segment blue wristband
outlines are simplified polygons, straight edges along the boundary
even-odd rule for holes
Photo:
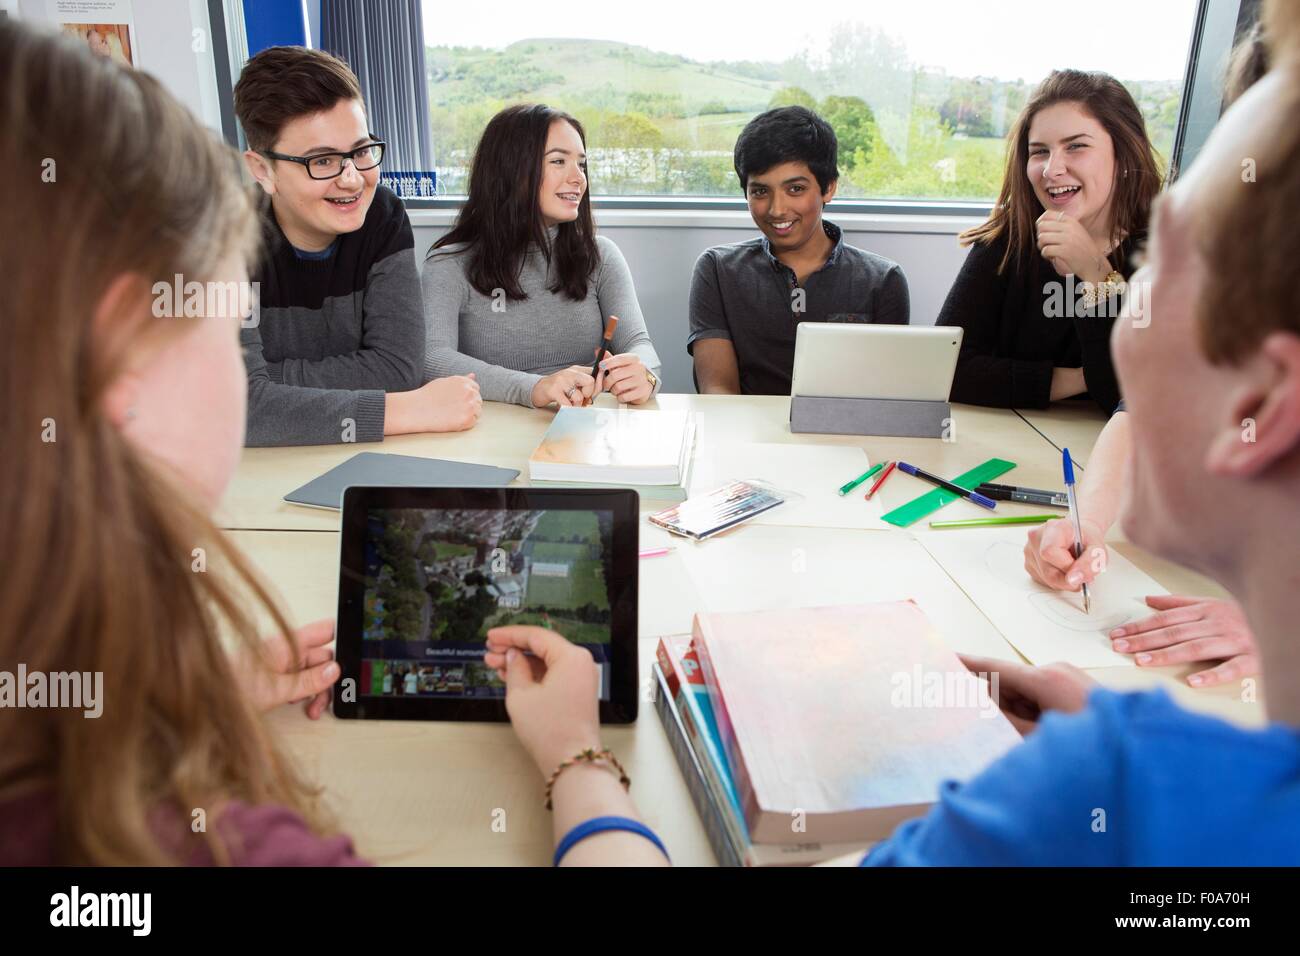
[[[633,833],[643,837],[653,843],[671,863],[668,852],[660,839],[645,825],[629,818],[617,816],[604,816],[591,819],[577,825],[566,834],[557,845],[552,865],[558,868],[563,858],[572,847],[582,840],[598,833],[610,831],[624,831]]]

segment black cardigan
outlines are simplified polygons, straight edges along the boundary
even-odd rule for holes
[[[1000,276],[997,271],[1006,247],[1005,236],[991,242],[973,245],[937,319],[937,326],[962,326],[964,334],[950,397],[955,402],[996,407],[1046,408],[1049,404],[1052,374],[1054,367],[1083,367],[1088,394],[1107,415],[1116,409],[1120,396],[1108,343],[1119,305],[1117,297],[1087,312],[1080,307],[1078,283],[1073,286],[1036,252],[1027,269],[1014,258]],[[1132,256],[1145,238],[1145,233],[1128,237],[1109,258],[1126,278],[1132,275]]]

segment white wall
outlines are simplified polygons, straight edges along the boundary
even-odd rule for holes
[[[689,215],[696,220],[707,218],[717,222],[712,225],[627,225],[634,213],[614,213],[597,219],[600,232],[618,244],[629,264],[650,335],[663,362],[664,389],[673,392],[693,392],[692,365],[685,345],[688,332],[688,292],[694,264],[700,252],[713,245],[741,241],[757,234],[746,214]],[[966,254],[956,241],[957,232],[980,221],[947,219],[905,224],[859,223],[847,215],[836,220],[845,227],[847,242],[899,262],[909,280],[913,324],[933,324]],[[446,211],[413,211],[416,257],[420,263],[432,243],[446,231]],[[663,222],[664,213],[649,217]]]
[[[205,124],[217,131],[221,131],[221,118],[206,1],[202,0],[132,0],[136,66],[154,75]],[[38,23],[53,23],[46,0],[21,0],[19,9],[23,20]],[[196,29],[202,30],[201,50],[194,50]]]

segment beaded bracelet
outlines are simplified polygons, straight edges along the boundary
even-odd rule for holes
[[[1127,283],[1122,274],[1117,271],[1112,271],[1100,283],[1083,283],[1082,305],[1086,308],[1094,308],[1103,297],[1108,299],[1118,295],[1122,295],[1127,289]]]
[[[621,765],[609,749],[596,750],[595,748],[588,748],[581,751],[573,757],[561,763],[549,778],[546,787],[546,799],[545,806],[547,810],[553,810],[552,792],[556,781],[562,772],[570,767],[582,762],[595,763],[603,761],[613,766],[608,768],[619,775],[619,780],[626,790],[630,789],[630,779]]]

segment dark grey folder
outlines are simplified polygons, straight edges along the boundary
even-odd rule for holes
[[[414,487],[505,487],[519,475],[519,470],[454,461],[369,452],[362,452],[283,497],[287,502],[336,510],[340,509],[343,492],[347,487],[356,485]]]

